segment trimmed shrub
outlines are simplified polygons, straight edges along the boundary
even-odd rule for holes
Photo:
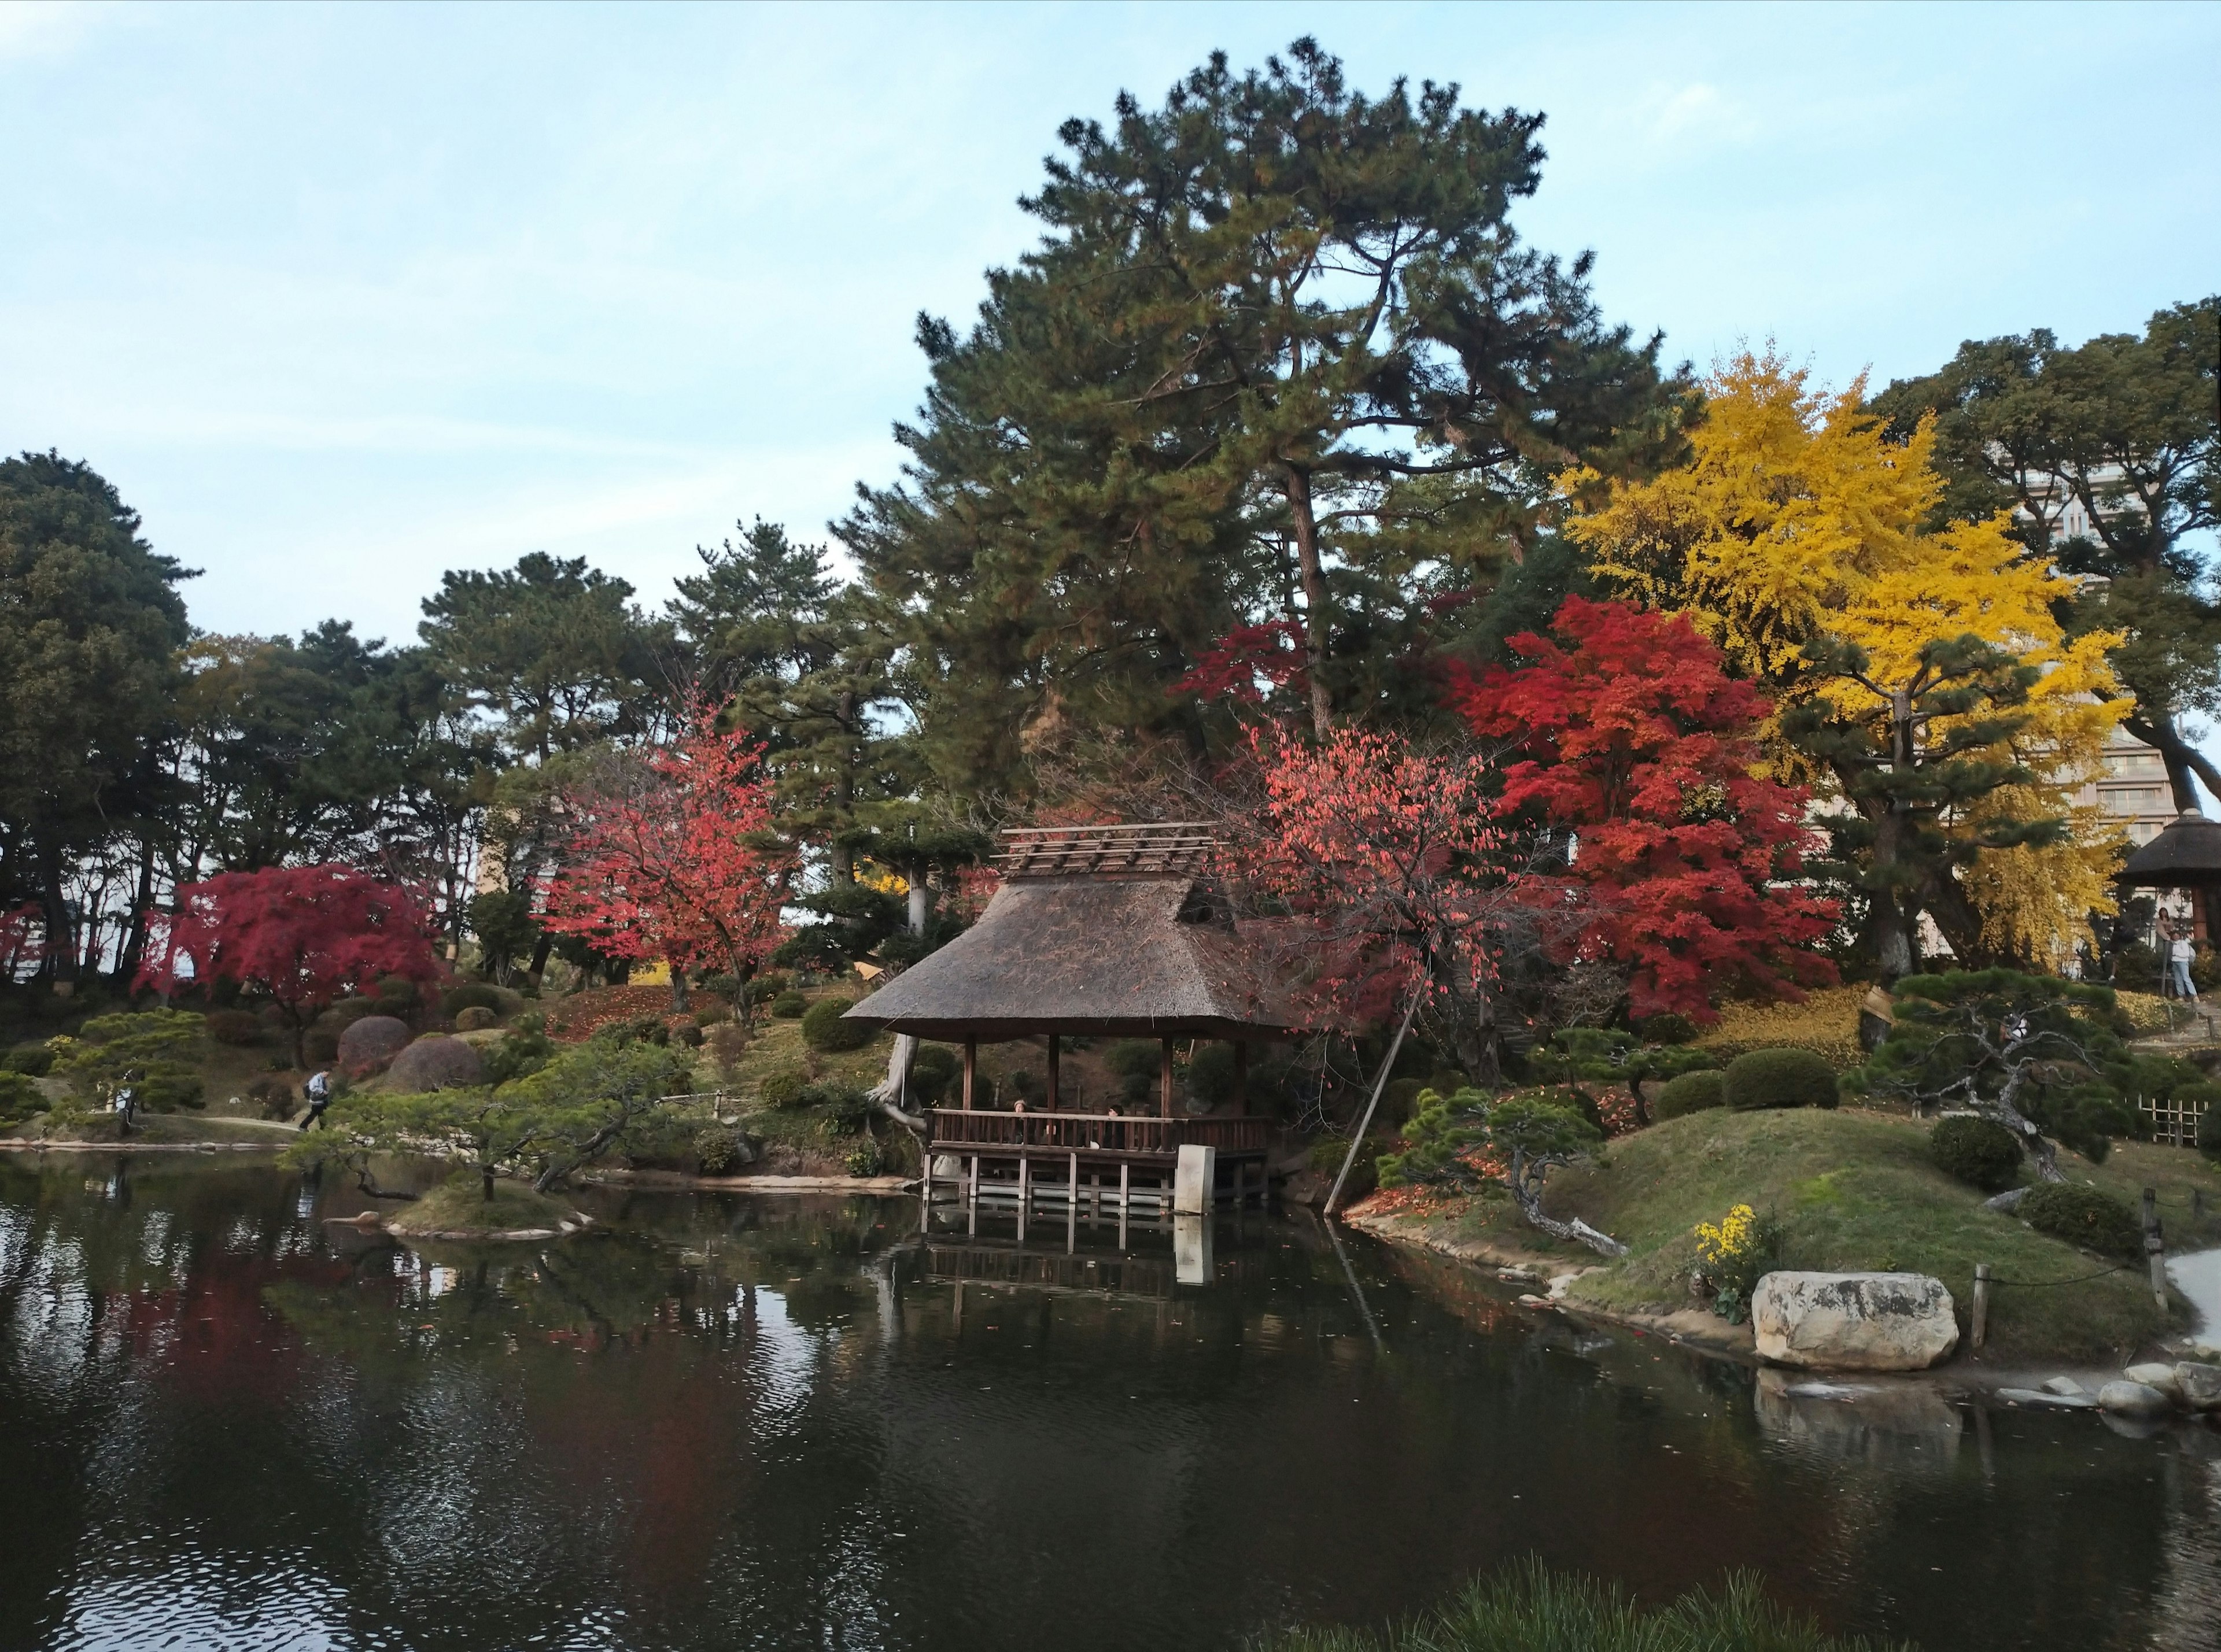
[[[399,1093],[413,1094],[476,1085],[483,1082],[484,1064],[476,1048],[453,1037],[434,1034],[417,1039],[396,1057],[387,1072],[388,1087]]]
[[[1120,1080],[1121,1100],[1130,1107],[1147,1101],[1157,1089],[1161,1070],[1161,1046],[1158,1041],[1147,1039],[1123,1039],[1110,1044],[1104,1054],[1104,1065]]]
[[[955,1052],[942,1045],[922,1044],[915,1055],[908,1082],[909,1099],[913,1107],[937,1105],[959,1083],[961,1069],[960,1058]]]
[[[13,1124],[46,1109],[48,1104],[34,1079],[18,1071],[0,1069],[0,1124]]]
[[[710,1027],[732,1019],[732,1011],[726,1003],[712,999],[705,999],[696,1006],[692,1012],[692,1018],[697,1026],[705,1031]]]
[[[805,1015],[808,1007],[807,1000],[798,992],[785,992],[774,996],[771,1003],[771,1014],[777,1019],[800,1019]]]
[[[878,1143],[867,1138],[848,1153],[844,1159],[844,1168],[849,1175],[858,1177],[873,1177],[882,1173],[883,1159]]]
[[[1046,1099],[1047,1089],[1046,1078],[1041,1071],[1029,1067],[1014,1069],[1007,1074],[1005,1082],[1010,1092],[1029,1105],[1038,1104]]]
[[[340,1036],[327,1028],[312,1028],[304,1034],[303,1039],[303,1059],[312,1065],[322,1065],[333,1063],[338,1059]]]
[[[1646,1018],[1637,1024],[1637,1032],[1642,1042],[1648,1044],[1667,1046],[1679,1046],[1692,1043],[1699,1030],[1690,1019],[1676,1013],[1666,1012]]]
[[[1231,1101],[1235,1094],[1236,1057],[1232,1044],[1218,1042],[1198,1044],[1187,1067],[1187,1088],[1194,1103],[1205,1107],[1216,1107]]]
[[[491,1007],[472,1004],[463,1007],[454,1014],[454,1025],[458,1032],[484,1031],[493,1027],[498,1023],[496,1012]]]
[[[345,1070],[360,1075],[375,1070],[410,1046],[412,1034],[405,1023],[395,1017],[378,1015],[355,1019],[338,1035],[333,1053]]]
[[[1654,1119],[1661,1121],[1702,1111],[1721,1108],[1725,1105],[1724,1076],[1719,1070],[1708,1069],[1687,1072],[1666,1082],[1650,1106]]]
[[[2132,1260],[2142,1253],[2142,1231],[2137,1214],[2123,1201],[2093,1187],[2071,1183],[2041,1183],[2030,1189],[2015,1213],[2037,1231],[2105,1256]]]
[[[537,1014],[522,1015],[504,1038],[480,1052],[485,1083],[497,1085],[541,1070],[555,1054],[554,1043],[547,1034],[545,1016]]]
[[[698,1131],[693,1141],[693,1149],[701,1174],[714,1175],[727,1174],[754,1162],[755,1152],[744,1137],[728,1125],[712,1125]]]
[[[842,1019],[856,1001],[830,996],[813,1004],[802,1017],[802,1031],[805,1043],[811,1048],[826,1053],[860,1049],[870,1043],[876,1035],[877,1029]]]
[[[204,1018],[210,1036],[219,1043],[235,1046],[251,1044],[259,1039],[263,1031],[261,1020],[254,1013],[234,1008],[212,1010]]]
[[[737,1022],[727,1019],[712,1024],[704,1033],[704,1045],[722,1075],[729,1078],[744,1056],[748,1042],[745,1031]]]
[[[336,1001],[318,1019],[319,1024],[328,1024],[337,1032],[353,1022],[370,1016],[387,1014],[387,1009],[376,999],[364,996],[351,996]]]
[[[1390,1125],[1399,1125],[1414,1115],[1419,1094],[1436,1087],[1426,1082],[1413,1077],[1392,1080],[1384,1090],[1378,1119]]]
[[[1756,1050],[1737,1057],[1724,1070],[1724,1102],[1731,1110],[1741,1111],[1816,1107],[1832,1110],[1838,1103],[1836,1075],[1827,1061],[1813,1050],[1799,1048]]]
[[[300,1107],[291,1086],[277,1079],[265,1078],[257,1081],[247,1089],[246,1099],[255,1103],[261,1117],[269,1120],[284,1121],[291,1119]]]
[[[45,1076],[52,1069],[54,1058],[53,1051],[42,1043],[10,1049],[0,1060],[0,1069],[34,1077]]]
[[[451,988],[442,994],[439,1003],[441,1014],[461,1025],[460,1016],[465,1010],[474,1008],[484,1009],[497,1019],[502,1007],[502,995],[491,983],[467,982]],[[381,982],[381,995],[385,985]]]
[[[699,1022],[690,1015],[675,1019],[668,1024],[668,1038],[685,1047],[698,1048],[704,1044],[704,1033]]]
[[[2011,1131],[1993,1120],[1971,1115],[1943,1119],[1930,1134],[1930,1157],[1940,1170],[1957,1181],[1986,1193],[1998,1193],[2011,1186],[2018,1177],[2022,1148]]]
[[[833,1134],[845,1136],[865,1129],[875,1111],[865,1091],[852,1085],[828,1081],[806,1085],[798,1098],[798,1105],[823,1110]]]
[[[418,983],[405,976],[390,975],[379,978],[376,984],[375,996],[379,1004],[389,1008],[410,1009],[416,1007],[422,1001]]]
[[[777,1108],[789,1108],[800,1105],[803,1092],[810,1087],[806,1073],[798,1068],[787,1068],[773,1073],[762,1080],[759,1094],[766,1104]]]

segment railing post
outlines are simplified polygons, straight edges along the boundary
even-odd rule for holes
[[[974,1110],[974,1094],[977,1059],[977,1037],[967,1036],[964,1044],[962,1077],[962,1109],[968,1112]]]
[[[1169,1036],[1161,1040],[1161,1117],[1168,1119],[1172,1117],[1174,1068],[1173,1041]]]

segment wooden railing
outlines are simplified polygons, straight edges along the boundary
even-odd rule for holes
[[[1102,1152],[1174,1156],[1182,1144],[1209,1145],[1225,1152],[1262,1152],[1267,1145],[1271,1120],[1261,1118],[1184,1118],[936,1109],[933,1113],[933,1146],[937,1150],[971,1146],[1011,1150]]]

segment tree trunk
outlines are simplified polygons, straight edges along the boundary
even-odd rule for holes
[[[546,966],[552,951],[553,938],[552,934],[543,932],[536,941],[529,966],[527,972],[529,981],[535,991],[542,985]]]
[[[1314,735],[1323,739],[1332,729],[1332,713],[1324,672],[1328,639],[1328,602],[1308,471],[1291,464],[1286,468],[1286,496],[1289,502],[1305,605],[1304,639],[1306,674]]]
[[[676,1014],[687,1013],[690,1007],[688,985],[684,968],[674,963],[671,966],[672,1012]]]
[[[481,1166],[482,1181],[482,1198],[485,1202],[492,1202],[494,1195],[495,1172],[491,1165]]]
[[[152,833],[142,833],[139,870],[132,916],[118,958],[117,976],[128,990],[142,962],[150,919],[155,854]]]
[[[46,932],[46,956],[58,995],[68,996],[74,989],[78,970],[76,941],[61,882],[60,858],[58,850],[42,846],[41,862],[41,892]]]
[[[1546,1216],[1541,1206],[1539,1189],[1529,1188],[1523,1167],[1517,1156],[1507,1183],[1524,1220],[1536,1228],[1561,1240],[1580,1244],[1600,1254],[1616,1257],[1627,1256],[1629,1247],[1592,1227],[1577,1218],[1569,1222]]]

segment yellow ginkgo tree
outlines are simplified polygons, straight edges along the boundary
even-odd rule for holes
[[[2097,811],[2076,805],[2075,795],[2098,770],[2105,742],[2128,708],[2105,661],[2112,634],[2067,635],[2057,617],[2074,587],[2009,533],[2007,519],[1932,526],[1943,483],[1931,466],[1932,430],[1925,424],[1900,443],[1861,408],[1862,383],[1831,396],[1771,352],[1740,355],[1714,373],[1688,464],[1644,484],[1608,487],[1584,474],[1566,478],[1569,493],[1586,506],[1567,526],[1605,587],[1650,606],[1687,614],[1745,674],[1780,701],[1773,760],[1831,795],[1830,828],[1851,879],[1866,896],[1866,940],[1884,975],[1893,978],[1917,963],[1918,919],[1928,913],[1961,957],[2056,962],[2087,937],[2088,915],[2112,910],[2107,881],[2120,845]]]

